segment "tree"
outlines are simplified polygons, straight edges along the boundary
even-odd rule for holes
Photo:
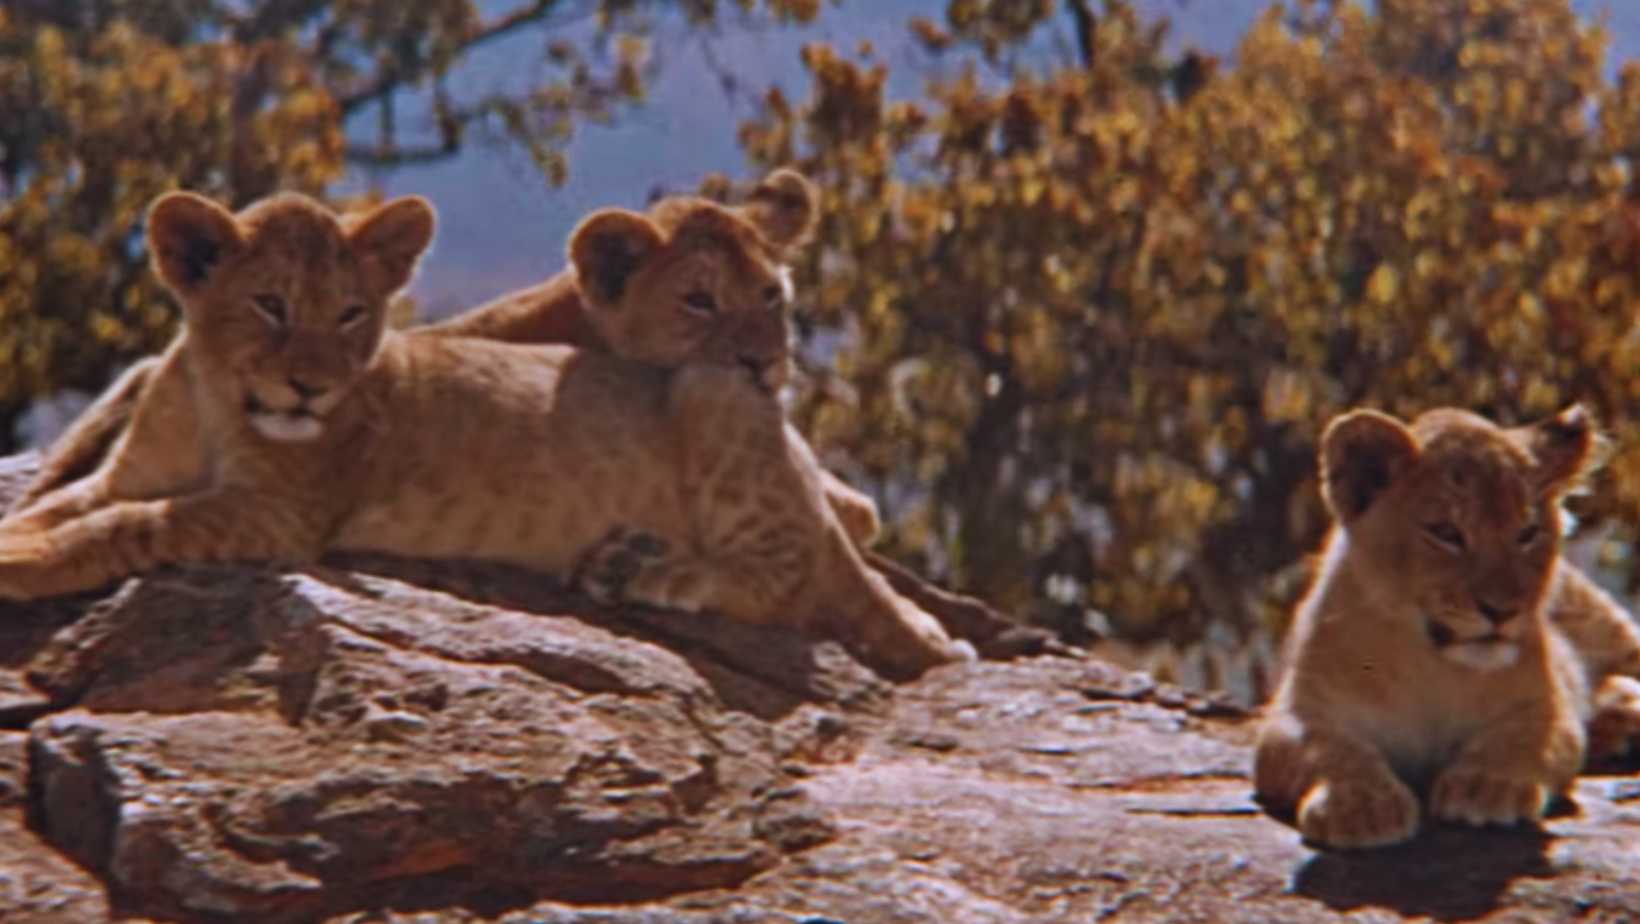
[[[1632,525],[1610,552],[1630,555],[1640,508],[1640,300],[1634,268],[1640,207],[1629,165],[1640,142],[1640,65],[1628,64],[1614,86],[1602,77],[1605,35],[1559,0],[1380,0],[1372,13],[1353,3],[1276,5],[1244,37],[1233,69],[1197,53],[1168,57],[1162,27],[1142,23],[1128,2],[1007,4],[951,0],[944,25],[921,19],[912,26],[932,55],[978,50],[981,60],[929,85],[925,101],[886,100],[886,64],[816,45],[805,52],[812,93],[800,106],[774,91],[741,136],[754,164],[796,163],[824,186],[826,220],[809,269],[818,314],[809,348],[835,350],[835,371],[804,394],[799,417],[832,462],[869,482],[889,514],[889,545],[990,598],[1077,632],[1089,609],[1104,612],[1125,634],[1194,638],[1207,623],[1279,627],[1324,523],[1313,478],[1316,437],[1331,414],[1362,404],[1406,414],[1449,403],[1514,422],[1585,400],[1620,437],[1618,453],[1579,513]],[[1056,19],[1073,23],[1080,60],[1037,70],[988,68]]]
[[[874,491],[889,519],[888,550],[1075,635],[1098,610],[1122,633],[1192,639],[1208,625],[1278,628],[1324,523],[1314,483],[1314,442],[1330,415],[1361,404],[1405,414],[1453,403],[1511,422],[1586,400],[1613,431],[1616,454],[1577,513],[1620,526],[1607,552],[1640,585],[1633,527],[1640,517],[1640,293],[1640,198],[1631,166],[1640,154],[1640,64],[1605,79],[1603,31],[1557,0],[1298,0],[1264,15],[1245,35],[1232,68],[1196,51],[1169,52],[1165,22],[1144,22],[1124,0],[929,0],[930,14],[907,23],[933,64],[925,93],[913,100],[889,100],[887,63],[815,43],[803,54],[813,87],[801,102],[772,89],[740,137],[755,170],[794,163],[823,185],[825,221],[801,275],[810,379],[795,412],[831,463]],[[486,18],[472,0],[13,0],[0,18],[0,425],[46,388],[100,386],[113,360],[151,350],[170,333],[172,310],[143,273],[137,221],[153,195],[180,184],[241,204],[278,187],[323,193],[348,160],[387,165],[455,155],[479,132],[525,144],[549,180],[563,179],[562,140],[584,118],[612,118],[644,94],[646,22],[666,7],[701,27],[734,15],[813,20],[819,0],[519,1]],[[552,82],[521,95],[461,99],[445,86],[450,67],[496,37],[538,29],[556,68]],[[407,135],[396,113],[411,92],[433,112],[433,132]],[[595,39],[572,44],[562,26],[586,10],[598,15]],[[373,139],[351,145],[340,127],[349,116],[375,121]]]
[[[322,195],[348,162],[390,165],[458,155],[473,130],[481,129],[525,146],[551,182],[562,183],[567,169],[561,149],[578,120],[611,118],[622,106],[641,101],[648,76],[643,33],[659,10],[675,7],[691,25],[704,26],[731,14],[807,21],[819,14],[819,0],[682,0],[672,3],[638,0],[520,0],[487,17],[472,0],[12,0],[0,7],[0,327],[0,451],[14,449],[14,420],[36,396],[64,387],[99,389],[121,361],[154,350],[168,339],[176,321],[173,308],[144,271],[139,222],[149,201],[171,187],[193,188],[239,206],[280,188]],[[445,85],[456,62],[500,37],[530,28],[543,33],[550,78],[525,94],[459,99]],[[429,97],[434,128],[429,142],[406,142],[396,116],[402,97],[414,93]],[[349,144],[342,123],[354,117],[376,119],[376,138],[369,144]],[[554,35],[592,15],[598,26],[588,48]]]

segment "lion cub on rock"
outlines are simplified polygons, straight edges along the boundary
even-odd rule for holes
[[[1324,497],[1336,521],[1312,587],[1295,614],[1286,675],[1274,697],[1257,746],[1254,773],[1257,795],[1271,811],[1295,813],[1300,832],[1310,842],[1337,847],[1372,847],[1413,837],[1422,815],[1474,825],[1535,822],[1553,796],[1566,792],[1583,762],[1589,702],[1584,662],[1550,613],[1559,604],[1632,639],[1632,629],[1608,623],[1623,614],[1595,612],[1592,585],[1560,558],[1561,497],[1591,466],[1595,437],[1585,412],[1576,407],[1534,425],[1506,430],[1464,411],[1445,409],[1422,414],[1411,426],[1374,411],[1353,411],[1331,422],[1320,451]],[[1590,625],[1571,630],[1594,643]]]
[[[705,363],[669,370],[599,353],[389,332],[383,323],[388,298],[406,283],[433,233],[434,211],[420,198],[397,199],[360,218],[340,220],[321,205],[291,194],[265,200],[236,215],[199,196],[174,192],[158,199],[149,215],[148,238],[154,268],[183,305],[184,328],[143,387],[130,423],[95,471],[0,520],[0,596],[24,599],[94,588],[116,578],[170,563],[255,560],[307,562],[329,549],[501,561],[576,578],[602,595],[678,609],[712,609],[739,620],[814,628],[838,636],[869,664],[902,678],[964,655],[930,616],[896,594],[867,568],[820,494],[818,471],[791,447],[778,401],[741,369]],[[621,254],[593,247],[578,270],[617,288],[632,268]],[[764,286],[768,276],[748,272],[745,281]]]
[[[790,373],[790,278],[783,265],[810,240],[819,217],[819,195],[813,184],[796,171],[778,168],[755,187],[745,203],[731,208],[703,198],[676,195],[659,200],[645,214],[611,208],[593,212],[576,227],[570,266],[543,283],[513,292],[442,322],[413,330],[416,335],[474,337],[517,343],[573,345],[669,368],[704,362],[744,369],[772,392],[784,385]],[[127,425],[144,387],[160,364],[158,356],[137,363],[80,416],[47,453],[36,475],[12,505],[20,510],[95,469]],[[874,501],[821,468],[822,485],[832,509],[860,547],[868,546],[881,528]],[[576,271],[576,265],[608,267],[619,271],[609,280]],[[813,455],[795,428],[787,428],[797,451]]]
[[[666,368],[705,362],[741,368],[772,392],[784,387],[791,375],[791,280],[786,264],[811,240],[820,215],[819,190],[797,170],[777,168],[754,187],[747,201],[733,208],[695,196],[668,196],[654,203],[645,214],[617,208],[600,209],[583,218],[572,236],[570,267],[540,284],[507,294],[417,332],[425,335],[478,337],[516,343],[558,343],[602,351]],[[828,503],[859,547],[869,546],[882,528],[874,500],[817,465]],[[576,269],[595,265],[618,266],[625,271],[607,279]],[[795,427],[787,427],[796,451],[812,456],[812,450]],[[747,271],[762,275],[755,286],[743,279]]]

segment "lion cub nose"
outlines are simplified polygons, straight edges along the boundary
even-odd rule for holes
[[[311,384],[293,376],[289,376],[286,381],[301,400],[308,400],[320,396],[328,389],[324,386]]]
[[[1484,617],[1495,626],[1500,626],[1514,618],[1520,612],[1517,606],[1498,606],[1483,600],[1477,600],[1477,607]]]

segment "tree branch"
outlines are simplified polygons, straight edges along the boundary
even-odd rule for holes
[[[460,151],[460,144],[445,143],[413,147],[350,144],[345,147],[343,153],[348,162],[369,167],[391,167],[438,162],[456,156]]]
[[[424,77],[424,68],[417,67],[403,70],[395,63],[389,62],[361,85],[337,95],[337,101],[344,117],[361,107],[393,91],[403,84]],[[536,0],[528,5],[520,7],[478,28],[456,48],[453,57],[458,57],[468,51],[542,19],[557,6],[560,0]]]
[[[328,6],[327,0],[273,0],[265,3],[248,16],[231,20],[234,39],[239,44],[250,45],[265,38],[271,37],[286,29],[294,29],[320,13]]]
[[[1095,59],[1094,37],[1098,19],[1092,8],[1091,0],[1067,0],[1066,7],[1075,24],[1075,32],[1082,64],[1084,68],[1091,68]]]

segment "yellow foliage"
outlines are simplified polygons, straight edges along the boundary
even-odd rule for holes
[[[251,4],[221,0],[5,3],[0,19],[0,452],[13,448],[12,423],[35,396],[63,387],[98,389],[124,360],[154,350],[170,336],[175,312],[142,267],[141,218],[150,200],[170,188],[190,188],[238,205],[280,189],[320,194],[341,174],[346,159],[384,165],[457,154],[468,125],[482,121],[523,146],[552,182],[563,182],[564,150],[574,118],[607,118],[616,103],[641,99],[648,74],[648,44],[623,26],[643,12],[626,0],[598,0],[599,43],[614,51],[592,62],[571,41],[550,42],[543,85],[517,95],[450,101],[441,76],[475,44],[517,28],[565,28],[555,3],[486,4],[471,0],[355,0]],[[394,96],[401,88],[430,85],[439,142],[430,148],[403,149],[394,135]],[[808,23],[820,12],[819,0],[735,0],[740,10],[762,9],[777,19]],[[381,134],[375,145],[348,145],[341,129],[349,114],[374,109]],[[717,3],[685,3],[691,22],[713,22]]]
[[[1272,611],[1265,594],[1292,594],[1291,564],[1314,546],[1323,520],[1314,486],[1314,442],[1325,420],[1344,408],[1368,404],[1407,416],[1435,404],[1460,404],[1506,422],[1543,414],[1575,399],[1590,403],[1624,447],[1579,514],[1640,522],[1640,300],[1632,270],[1640,250],[1640,207],[1629,201],[1629,163],[1640,154],[1640,66],[1625,66],[1614,84],[1603,78],[1604,33],[1560,0],[1407,0],[1276,5],[1247,32],[1230,67],[1184,92],[1158,30],[1142,23],[1127,2],[1102,2],[1083,63],[997,82],[959,68],[928,86],[925,119],[885,125],[884,67],[810,45],[811,99],[766,110],[741,136],[758,166],[794,162],[826,187],[827,220],[811,268],[819,327],[841,330],[848,403],[829,388],[805,395],[799,415],[828,423],[815,434],[830,458],[850,458],[882,491],[894,551],[945,566],[956,582],[1065,626],[1097,607],[1129,630],[1186,636],[1211,619],[1249,622]],[[1024,19],[999,21],[1004,3],[951,2],[944,28],[925,22],[916,31],[941,55],[966,46],[995,59],[1030,35]]]

